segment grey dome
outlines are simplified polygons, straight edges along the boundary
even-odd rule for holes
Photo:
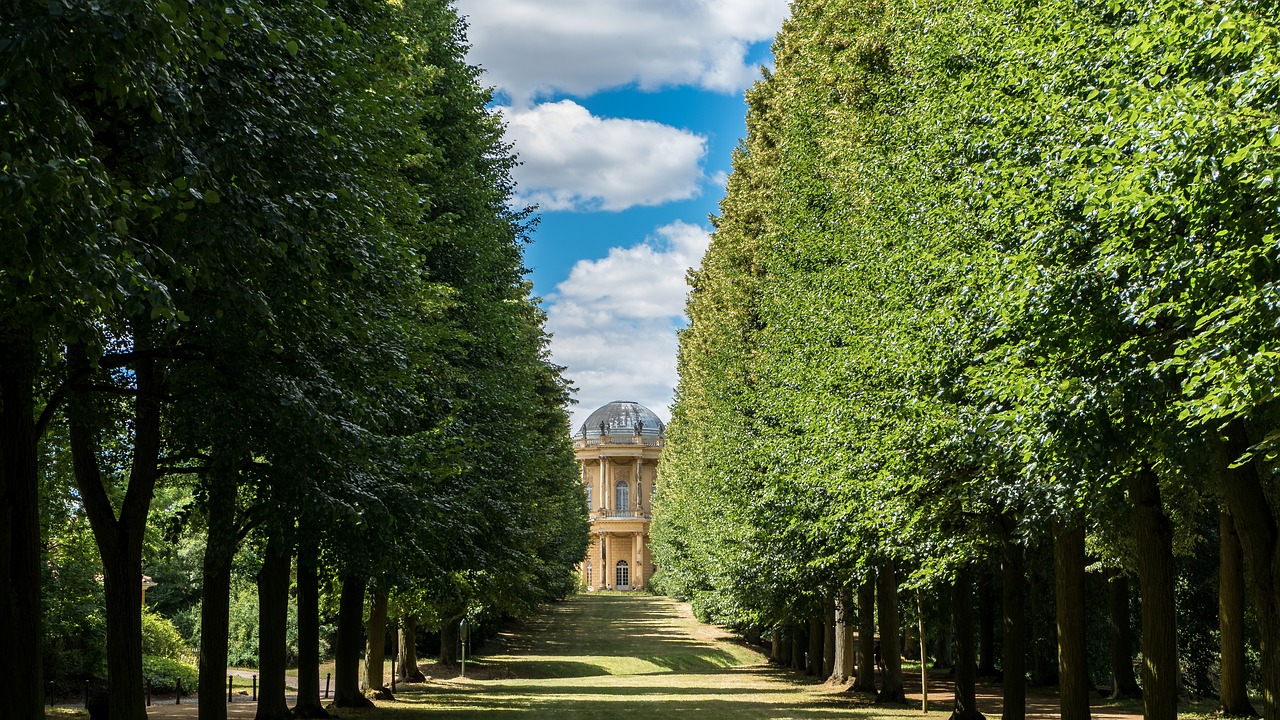
[[[633,401],[613,401],[599,408],[590,414],[579,431],[578,437],[587,438],[599,438],[603,436],[620,437],[633,437],[637,435],[654,438],[664,438],[665,425],[658,416],[646,407]]]

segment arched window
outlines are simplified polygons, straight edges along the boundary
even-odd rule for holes
[[[629,587],[629,568],[628,563],[624,560],[620,560],[616,565],[615,589],[621,589],[624,587]]]
[[[629,508],[629,486],[624,480],[617,483],[615,491],[615,510],[620,511],[627,511]]]
[[[587,507],[590,508],[592,504],[593,489],[591,484],[587,484],[585,488],[586,490],[586,497]]]

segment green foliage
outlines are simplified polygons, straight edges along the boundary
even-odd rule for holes
[[[178,658],[184,647],[183,639],[173,621],[158,614],[152,610],[144,606],[142,614],[142,650],[145,655],[174,659]]]
[[[149,655],[143,655],[143,672],[144,682],[149,683],[152,691],[158,693],[168,693],[175,692],[180,679],[184,694],[194,692],[198,684],[198,671],[195,666],[174,658]]]
[[[701,618],[768,625],[806,619],[818,598],[854,581],[887,557],[904,561],[914,584],[946,582],[960,563],[991,561],[1002,540],[1024,547],[1042,543],[1054,522],[1082,524],[1091,531],[1091,552],[1105,565],[1131,567],[1135,563],[1122,481],[1143,464],[1157,470],[1178,553],[1192,558],[1211,531],[1203,510],[1218,501],[1204,444],[1215,426],[1241,416],[1260,423],[1264,449],[1276,440],[1265,411],[1275,396],[1272,348],[1277,322],[1275,139],[1277,25],[1273,3],[1075,2],[882,3],[876,0],[801,0],[775,43],[776,66],[748,94],[747,136],[737,153],[711,246],[693,277],[679,357],[680,380],[655,508],[654,545],[667,593],[691,598]],[[1189,667],[1212,645],[1195,582],[1184,588]]]

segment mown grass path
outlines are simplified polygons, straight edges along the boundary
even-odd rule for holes
[[[870,695],[847,693],[844,689],[769,666],[762,655],[717,628],[695,622],[687,606],[667,598],[611,593],[576,596],[548,608],[541,616],[504,634],[492,652],[467,664],[467,677],[439,677],[440,666],[423,666],[425,672],[438,674],[423,684],[400,685],[394,701],[379,700],[376,709],[335,709],[337,716],[359,720],[497,720],[519,716],[523,720],[811,720],[829,718],[921,718],[945,720],[951,712],[951,682],[941,675],[930,679],[930,713],[920,713],[918,677],[907,674],[908,707],[874,707]],[[1140,703],[1109,704],[1097,698],[1093,708],[1094,720],[1138,720],[1141,716]],[[1033,689],[1028,698],[1028,720],[1057,718],[1057,699],[1050,690]],[[979,687],[979,709],[992,719],[1001,717],[999,685],[985,684]],[[195,705],[152,707],[150,714],[154,720],[188,720],[195,717]],[[229,716],[238,720],[253,718],[254,703],[236,703],[229,707]]]
[[[923,718],[945,720],[951,713],[951,683],[944,678],[930,678],[930,713],[920,713],[918,678],[908,677],[907,690],[911,706],[894,708],[875,707],[869,695],[847,693],[844,689],[768,666],[764,656],[719,629],[695,621],[686,605],[667,598],[604,593],[577,596],[549,608],[542,616],[503,635],[500,650],[468,665],[468,678],[438,678],[402,689],[394,703],[381,703],[378,709],[353,714],[363,720],[394,718],[405,720],[492,720],[500,718],[622,720],[812,720],[822,718]],[[1095,720],[1135,720],[1142,715],[1138,704],[1111,706],[1098,701],[1093,710]],[[1028,702],[1028,718],[1057,718],[1056,696],[1033,693]],[[998,685],[980,688],[980,708],[990,718],[1000,718]]]
[[[536,620],[503,635],[501,651],[468,665],[469,678],[438,679],[398,695],[397,702],[383,707],[405,717],[476,719],[519,715],[530,718],[661,718],[665,720],[728,718],[828,718],[848,704],[814,686],[770,669],[758,652],[734,641],[719,629],[695,622],[685,605],[666,598],[615,594],[580,595],[554,606]]]

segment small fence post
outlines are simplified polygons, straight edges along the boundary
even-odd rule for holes
[[[252,692],[251,696],[253,701],[257,703],[257,678],[256,674],[252,676]]]
[[[182,690],[182,686],[181,677],[178,677],[176,683],[176,690],[175,705],[181,705]]]
[[[330,687],[331,673],[327,673],[325,683],[325,690],[324,699],[329,699],[330,695]]]
[[[150,679],[147,679],[146,686],[146,706],[149,707],[152,705],[151,697],[152,691],[152,683]]]
[[[90,681],[86,679],[84,689],[84,704],[87,709],[90,701]]]
[[[233,679],[234,675],[229,675],[228,678],[227,702],[230,703],[232,702],[233,683]]]

